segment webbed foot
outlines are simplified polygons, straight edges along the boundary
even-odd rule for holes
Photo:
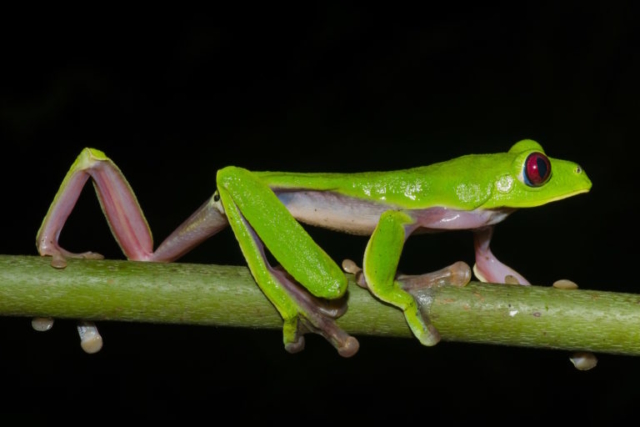
[[[99,260],[104,259],[104,256],[98,253],[89,251],[81,253],[74,253],[59,247],[55,249],[41,250],[40,252],[41,256],[51,256],[51,266],[57,269],[63,269],[67,267],[67,259],[86,259]]]
[[[399,289],[394,294],[395,300],[404,302],[403,311],[408,324],[415,335],[424,346],[432,346],[440,342],[440,335],[436,328],[431,323],[427,315],[428,310],[424,306],[430,303],[431,299],[421,297],[421,293],[431,288],[442,286],[465,286],[471,280],[471,269],[465,262],[457,262],[449,266],[434,272],[417,275],[396,274],[394,282]],[[344,271],[354,275],[357,284],[364,288],[369,288],[362,270],[356,263],[346,258],[342,264]]]
[[[289,353],[295,353],[303,350],[305,346],[304,334],[309,333],[314,333],[322,336],[333,345],[341,356],[350,357],[356,354],[359,348],[359,344],[356,338],[352,337],[337,325],[336,320],[347,311],[346,297],[333,300],[318,298],[312,295],[296,282],[294,278],[281,268],[274,268],[273,273],[295,303],[293,307],[289,307],[286,314],[282,313],[284,318],[283,337],[285,348]]]
[[[471,279],[471,269],[465,262],[459,261],[438,271],[416,275],[412,275],[398,274],[395,279],[401,286],[402,289],[408,292],[416,291],[437,286],[455,286],[462,287],[469,283]],[[345,272],[355,275],[356,284],[367,290],[368,286],[364,277],[363,270],[353,261],[349,259],[345,259],[342,263],[342,267]]]

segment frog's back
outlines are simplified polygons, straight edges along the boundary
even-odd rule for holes
[[[362,172],[349,174],[337,173],[302,173],[280,172],[257,172],[258,176],[277,193],[303,190],[328,191],[345,196],[401,208],[414,209],[427,208],[435,206],[463,209],[472,209],[477,207],[477,201],[463,200],[456,196],[460,193],[460,186],[470,182],[463,178],[453,163],[451,161],[403,170],[376,172]],[[481,188],[480,193],[485,192]]]
[[[324,173],[280,172],[255,172],[258,176],[274,190],[295,190],[300,189],[326,191],[349,191],[349,189],[363,188],[374,182],[388,182],[390,178],[396,175],[398,171],[369,172],[347,173]]]
[[[428,166],[399,171],[363,172],[346,174],[342,173],[303,173],[281,172],[258,172],[259,177],[276,192],[285,192],[302,190],[307,191],[325,191],[366,200],[388,203],[402,203],[408,193],[408,189],[418,181],[423,181],[428,175]]]

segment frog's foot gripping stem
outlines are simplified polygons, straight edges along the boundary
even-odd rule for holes
[[[322,336],[336,348],[341,356],[350,357],[356,354],[359,348],[359,344],[357,340],[338,327],[335,320],[344,314],[347,310],[346,297],[335,300],[327,300],[315,297],[305,290],[293,277],[280,267],[272,268],[272,273],[296,304],[296,312],[284,317],[283,338],[286,350],[291,353],[296,353],[303,350],[305,346],[304,334],[309,333],[314,333]]]
[[[471,269],[465,262],[459,261],[451,265],[436,271],[419,275],[413,275],[397,274],[395,280],[400,286],[404,290],[410,293],[415,293],[422,290],[434,287],[445,286],[455,286],[462,287],[469,283],[471,278]],[[345,259],[342,264],[343,270],[346,272],[354,275],[356,284],[361,287],[367,289],[369,288],[364,276],[363,271],[355,262],[349,259]]]
[[[65,268],[67,258],[101,259],[102,256],[93,252],[75,253],[66,250],[59,245],[59,236],[87,181],[91,178],[99,201],[113,235],[128,260],[145,261],[168,262],[176,260],[206,239],[227,226],[228,222],[217,205],[215,197],[206,202],[178,228],[154,251],[152,234],[134,193],[120,169],[100,150],[85,148],[73,164],[64,179],[53,201],[36,237],[36,245],[41,256],[52,256],[52,267]]]
[[[280,201],[270,188],[249,171],[239,168],[229,167],[218,171],[218,190],[225,212],[253,276],[259,286],[284,319],[283,338],[286,351],[297,352],[304,348],[304,332],[313,332],[323,336],[346,358],[358,352],[359,342],[337,326],[335,319],[344,313],[345,306],[335,305],[328,300],[342,301],[347,289],[348,282],[345,275],[335,263],[311,238]],[[265,245],[282,267],[276,269],[270,265],[265,253]]]
[[[52,257],[51,262],[51,266],[55,268],[60,269],[66,268],[67,264],[66,259],[84,259],[99,260],[104,259],[104,256],[96,252],[89,251],[80,253],[74,253],[66,250],[58,246],[55,250],[48,253],[43,253],[43,255],[49,255]]]
[[[66,221],[73,209],[86,182],[91,178],[103,211],[113,234],[126,257],[131,260],[168,262],[178,258],[204,240],[229,224],[218,208],[213,198],[204,204],[161,244],[154,253],[153,248],[153,239],[145,217],[129,184],[119,168],[101,151],[89,148],[85,148],[76,159],[64,179],[35,238],[39,255],[52,257],[51,265],[56,268],[66,268],[68,258],[103,259],[101,255],[93,252],[73,253],[59,246],[59,236]],[[82,348],[88,353],[96,353],[102,346],[102,339],[94,323],[81,320],[78,327]],[[39,331],[49,330],[53,325],[53,319],[45,318],[37,318],[32,321],[33,328]]]
[[[469,283],[471,276],[471,268],[465,263],[460,261],[437,271],[418,275],[413,275],[397,274],[394,283],[397,287],[411,295],[417,305],[421,320],[421,324],[425,325],[429,334],[424,341],[420,341],[425,345],[434,345],[440,340],[440,336],[436,328],[431,325],[430,321],[425,313],[427,312],[426,305],[432,301],[431,298],[423,298],[424,292],[429,289],[442,286],[455,286],[462,287]],[[342,264],[344,271],[354,275],[356,283],[361,287],[371,290],[367,283],[362,269],[355,264],[352,260],[346,259]],[[417,317],[407,316],[407,312],[405,309],[405,314],[408,322],[413,320]],[[425,329],[417,329],[420,331]]]
[[[66,258],[102,259],[101,255],[92,252],[74,253],[60,247],[58,241],[60,233],[75,205],[82,190],[88,179],[92,178],[101,205],[114,235],[129,259],[146,259],[152,251],[152,240],[146,220],[140,209],[136,198],[123,175],[114,163],[98,150],[86,148],[81,153],[71,167],[64,179],[45,217],[36,238],[37,251],[43,256],[52,256],[52,267],[66,268]]]
[[[468,283],[471,275],[469,267],[463,263],[456,263],[451,266],[437,272],[417,276],[397,275],[397,269],[403,247],[406,239],[419,225],[409,213],[398,211],[386,211],[381,216],[377,226],[370,239],[366,249],[362,275],[356,265],[349,261],[344,266],[347,271],[356,273],[356,279],[361,286],[365,286],[378,298],[403,310],[408,324],[414,334],[423,345],[430,346],[437,344],[440,339],[440,335],[427,316],[420,308],[417,294],[419,290],[443,284],[454,284],[461,287]]]

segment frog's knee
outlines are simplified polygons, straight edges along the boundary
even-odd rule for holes
[[[228,166],[218,170],[216,178],[218,185],[227,188],[234,182],[240,179],[246,178],[247,176],[251,176],[251,172],[243,168],[238,167],[234,166]]]
[[[97,163],[105,161],[111,161],[104,152],[96,149],[87,147],[83,149],[79,156],[76,159],[73,165],[72,164],[72,169],[80,170],[84,170],[91,169]]]

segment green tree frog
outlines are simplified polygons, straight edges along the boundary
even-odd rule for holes
[[[473,230],[476,256],[475,274],[482,281],[497,283],[512,281],[528,285],[525,278],[495,258],[489,247],[494,225],[517,209],[538,206],[589,191],[591,182],[580,166],[571,162],[547,157],[539,144],[532,140],[521,140],[506,153],[469,155],[427,166],[398,171],[345,174],[323,173],[254,172],[231,166],[217,171],[217,191],[154,251],[151,232],[134,194],[119,168],[100,150],[85,148],[66,175],[37,235],[37,249],[42,256],[51,256],[53,267],[65,268],[65,258],[99,258],[94,252],[72,253],[58,246],[58,237],[87,180],[91,178],[113,234],[127,258],[132,260],[162,262],[173,261],[230,224],[254,279],[284,319],[283,339],[286,350],[296,352],[304,348],[304,332],[320,333],[345,357],[351,356],[358,350],[359,342],[337,326],[335,320],[343,311],[327,301],[343,297],[348,281],[343,271],[310,237],[299,222],[349,233],[371,236],[365,251],[360,281],[376,298],[401,309],[411,330],[421,343],[430,347],[440,340],[437,331],[420,311],[408,288],[416,284],[399,276],[396,271],[405,241],[412,233],[467,229]],[[265,254],[268,249],[281,266],[271,266]]]

